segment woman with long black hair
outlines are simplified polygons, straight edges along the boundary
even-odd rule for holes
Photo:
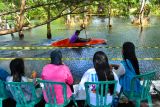
[[[128,60],[130,61],[134,69],[136,74],[139,75],[140,73],[139,69],[139,65],[136,55],[135,51],[135,47],[133,43],[131,42],[126,42],[123,44],[123,48],[122,52],[123,58],[125,62]]]
[[[120,91],[120,87],[118,77],[113,71],[112,73],[112,68],[109,64],[108,59],[105,53],[101,51],[99,51],[95,53],[93,58],[93,62],[94,68],[92,68],[86,71],[81,79],[80,85],[80,89],[79,90],[83,89],[83,90],[85,89],[84,84],[86,82],[91,82],[104,81],[108,81],[117,80],[117,85],[116,90],[118,94]],[[112,103],[112,96],[114,88],[113,84],[112,86],[111,84],[109,87],[109,92],[110,92],[107,97],[107,104]],[[93,92],[91,92],[90,96],[91,102],[90,100],[91,104],[96,105],[96,94]],[[91,88],[95,88],[93,85]],[[94,89],[93,90],[94,92]]]
[[[135,47],[133,43],[131,42],[126,42],[123,44],[122,51],[122,55],[123,59],[120,64],[117,71],[118,77],[119,75],[120,85],[122,86],[123,90],[124,91],[129,92],[131,88],[131,81],[133,77],[140,74],[139,65],[135,52]],[[136,83],[134,87],[135,90],[133,91],[138,92],[140,91],[140,81],[138,80],[136,80]]]

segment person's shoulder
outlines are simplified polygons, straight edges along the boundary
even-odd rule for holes
[[[122,64],[125,68],[127,66],[132,67],[132,64],[130,60],[128,59],[121,61]]]
[[[87,70],[86,73],[95,74],[96,73],[95,68],[91,68]]]
[[[43,69],[48,68],[54,65],[52,64],[46,64],[43,68]]]
[[[60,66],[68,68],[68,66],[67,65],[63,63],[61,66],[60,64]]]
[[[125,63],[125,60],[123,60],[119,63],[122,64],[120,63]]]
[[[127,65],[128,63],[131,64],[131,61],[128,59],[126,59]]]
[[[22,81],[24,82],[28,82],[28,77],[24,76],[22,76]]]
[[[124,63],[120,63],[119,65],[120,67],[124,67]]]
[[[122,60],[120,64],[120,66],[125,66],[129,60],[127,58],[126,60]]]
[[[60,67],[61,67],[65,70],[70,70],[68,66],[64,64],[60,65]]]

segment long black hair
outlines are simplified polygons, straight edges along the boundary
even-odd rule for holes
[[[51,60],[51,64],[58,65],[62,65],[62,55],[61,51],[60,51],[56,49],[57,50],[52,51],[50,55]]]
[[[141,74],[140,73],[139,69],[139,65],[135,52],[135,47],[133,43],[131,42],[125,42],[123,45],[123,51],[122,49],[123,59],[126,61],[127,58],[131,63],[137,75]]]
[[[24,76],[25,72],[24,74],[24,62],[22,58],[17,58],[13,59],[10,63],[11,76],[13,76],[13,81],[16,82],[21,82],[21,77]]]
[[[93,59],[94,68],[95,68],[97,76],[98,76],[98,81],[99,81],[114,80],[114,76],[112,70],[111,72],[109,64],[108,59],[104,52],[100,51],[99,51],[95,53]],[[113,94],[114,86],[115,85],[109,85],[109,89],[111,94]]]

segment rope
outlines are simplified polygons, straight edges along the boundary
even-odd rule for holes
[[[15,47],[17,46],[9,47],[5,46],[7,47],[0,47],[0,50],[46,50],[50,49],[63,48],[61,49],[66,48],[70,48],[68,49],[75,48],[101,48],[116,49],[121,49],[122,47],[117,46],[113,47],[107,46],[92,46],[78,47],[59,47],[45,46],[25,46],[23,47],[19,46]],[[147,47],[143,46],[145,47],[135,47],[138,49],[159,49],[160,47],[157,46],[153,47]]]
[[[62,60],[92,60],[92,58],[62,58]],[[160,58],[138,58],[138,60],[152,61],[154,60],[155,61],[160,61]],[[25,60],[46,60],[46,61],[51,59],[49,58],[22,58]],[[118,61],[122,60],[122,58],[112,58],[109,60]],[[0,60],[4,60],[2,61],[7,60],[11,60],[15,58],[0,58]]]

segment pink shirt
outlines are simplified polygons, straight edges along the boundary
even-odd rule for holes
[[[47,64],[47,65],[43,67],[43,71],[42,72],[41,77],[43,80],[47,80],[57,82],[63,82],[71,85],[72,83],[73,85],[73,78],[71,73],[69,69],[66,65],[61,65]],[[62,104],[64,102],[62,90],[62,87],[58,86],[55,86],[56,98],[58,104]],[[72,92],[68,84],[67,86],[67,98],[71,98],[70,97],[72,94]],[[45,91],[43,91],[44,98],[47,103],[48,101]]]

